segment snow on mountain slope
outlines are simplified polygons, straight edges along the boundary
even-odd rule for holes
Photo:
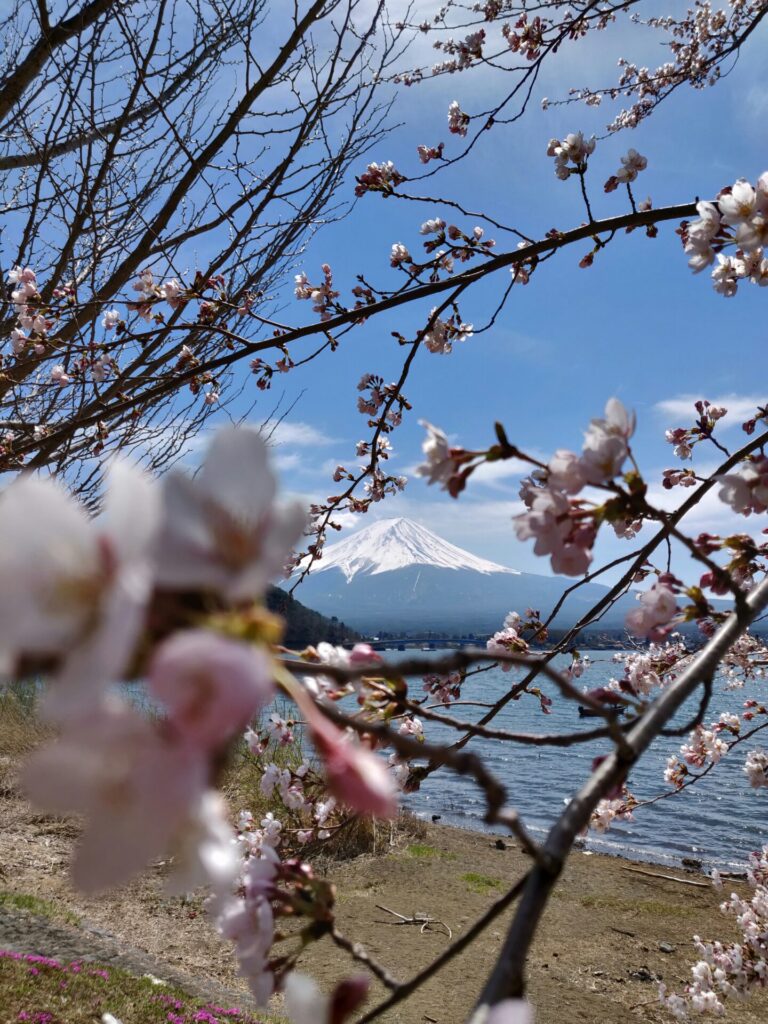
[[[484,574],[502,573],[520,575],[518,571],[475,556],[441,538],[426,528],[406,518],[397,518],[378,521],[349,537],[326,548],[321,559],[313,569],[313,576],[330,569],[340,569],[349,583],[357,574],[375,575],[415,565],[425,565],[457,570],[471,570]]]

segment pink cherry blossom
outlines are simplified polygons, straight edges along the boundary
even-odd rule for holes
[[[621,167],[617,172],[616,176],[620,183],[628,183],[636,180],[638,173],[647,167],[647,158],[638,153],[635,149],[630,148],[627,154],[621,158]]]
[[[668,587],[656,581],[650,589],[639,596],[640,607],[629,612],[626,617],[626,629],[635,635],[657,639],[663,634],[661,627],[666,626],[678,611],[675,595]]]
[[[312,701],[307,701],[306,710],[312,739],[323,766],[329,792],[346,806],[360,813],[387,818],[393,818],[397,812],[396,792],[391,775],[387,772],[384,762],[356,740],[342,732],[317,709]]]
[[[450,103],[448,110],[448,125],[449,131],[462,137],[467,135],[470,119],[469,115],[462,111],[459,102],[455,100]]]
[[[721,477],[720,499],[738,513],[748,516],[752,513],[762,513],[768,509],[768,457],[761,456],[753,460],[741,464],[736,471]]]
[[[272,698],[275,689],[269,658],[261,651],[239,641],[227,639],[205,630],[190,630],[178,633],[163,642],[155,651],[148,667],[148,685],[151,693],[163,703],[171,723],[187,741],[206,750],[216,748],[244,729],[249,722]]]
[[[556,489],[569,494],[575,494],[582,490],[586,482],[584,473],[579,456],[570,451],[562,449],[556,451],[554,455],[548,464],[548,482]]]
[[[90,893],[122,883],[154,858],[168,852],[169,845],[193,810],[206,786],[207,767],[204,756],[193,748],[167,739],[146,716],[119,702],[103,702],[86,721],[68,727],[59,740],[33,753],[23,772],[23,785],[31,800],[50,813],[63,814],[80,813],[86,817],[84,832],[73,862],[73,876],[76,886]]]
[[[312,978],[293,971],[286,979],[284,988],[286,1009],[292,1024],[342,1024],[363,1002],[368,992],[369,982],[367,977],[361,976],[345,979],[337,985],[330,995],[322,994]],[[518,1023],[510,1020],[510,1024]],[[519,1024],[527,1024],[521,1020]]]
[[[456,463],[452,453],[452,449],[444,432],[425,420],[421,420],[419,424],[427,430],[427,436],[422,445],[422,450],[426,458],[426,462],[418,466],[415,471],[416,475],[427,477],[427,484],[440,483],[446,490],[448,482],[456,471]]]
[[[585,435],[585,441],[581,459],[582,469],[587,480],[591,483],[602,483],[618,474],[628,454],[628,441],[635,429],[635,416],[627,411],[619,399],[611,398],[606,405],[604,418],[593,419]]]

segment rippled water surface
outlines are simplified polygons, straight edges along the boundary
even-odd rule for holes
[[[606,835],[590,834],[586,845],[592,849],[664,863],[675,863],[687,855],[721,867],[741,867],[748,853],[768,842],[768,789],[752,790],[742,770],[749,743],[737,748],[707,778],[679,794],[636,811],[634,821],[615,824]],[[472,745],[507,786],[510,799],[534,833],[547,831],[566,801],[589,774],[593,757],[610,749],[604,740],[564,749],[523,747],[495,740],[475,739]],[[482,830],[484,806],[482,794],[472,782],[444,769],[427,778],[419,792],[406,797],[406,805],[422,817],[441,814],[442,822]],[[575,705],[557,698],[550,715],[542,714],[537,700],[529,696],[511,703],[495,718],[494,726],[522,732],[570,732],[599,724],[593,719],[580,720]],[[633,770],[629,782],[630,789],[641,801],[669,790],[662,777],[666,759],[680,747],[681,739],[659,738]],[[461,699],[484,702],[493,701],[508,688],[511,676],[496,669],[468,679]],[[724,709],[738,712],[748,696],[765,700],[767,683],[756,683],[737,691],[715,692],[707,720],[714,720]],[[621,672],[610,651],[587,652],[594,662],[579,682],[595,687]],[[459,735],[447,727],[425,722],[429,739],[440,741]],[[477,720],[485,709],[458,705],[453,713],[462,719]],[[683,708],[678,719],[681,723],[692,717],[696,701]]]

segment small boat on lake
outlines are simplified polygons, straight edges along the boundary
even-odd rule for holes
[[[600,711],[590,707],[578,705],[578,713],[580,717],[603,717]],[[603,711],[609,712],[614,715],[621,715],[625,713],[626,709],[625,705],[621,704],[603,704]]]

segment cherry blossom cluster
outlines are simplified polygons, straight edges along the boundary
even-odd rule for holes
[[[512,52],[522,54],[529,60],[534,60],[539,57],[544,38],[545,31],[548,26],[548,22],[537,16],[529,20],[527,14],[523,13],[514,24],[507,22],[502,26],[502,34],[506,40]]]
[[[589,484],[597,485],[606,483],[619,474],[629,453],[629,439],[634,432],[635,419],[615,397],[607,403],[604,418],[594,419],[587,430],[581,456],[566,450],[558,450],[545,468],[523,482],[520,495],[528,511],[514,518],[515,530],[519,540],[534,539],[534,550],[537,555],[549,555],[555,573],[577,576],[585,573],[592,559],[592,549],[597,531],[594,513],[573,497]]]
[[[459,40],[450,39],[434,41],[434,48],[448,55],[451,59],[440,62],[434,65],[432,69],[432,74],[452,73],[458,71],[464,71],[483,58],[483,48],[486,34],[484,29],[480,29]]]
[[[429,325],[422,335],[423,343],[430,353],[444,355],[450,353],[454,342],[462,342],[473,336],[473,325],[463,322],[458,313],[454,313],[447,319],[437,316],[437,306],[431,310],[429,318]]]
[[[669,632],[679,610],[676,599],[673,580],[668,574],[662,574],[650,588],[638,595],[639,607],[627,613],[625,625],[628,631],[636,636],[648,638],[652,640],[660,640]]]
[[[357,389],[361,393],[357,404],[359,412],[370,417],[376,416],[384,405],[388,406],[381,425],[383,433],[389,433],[401,424],[403,413],[409,406],[404,396],[400,393],[395,382],[385,386],[383,377],[370,373],[365,373],[358,382]],[[380,437],[377,446],[377,454],[386,460],[392,448],[386,437]],[[373,426],[378,425],[378,420],[368,425]],[[368,452],[358,452],[359,456]]]
[[[721,78],[721,62],[738,47],[737,40],[761,14],[764,9],[763,0],[728,0],[728,10],[713,9],[709,0],[697,0],[695,6],[689,8],[683,17],[666,15],[642,20],[636,15],[631,16],[634,21],[662,31],[668,36],[666,44],[673,58],[654,68],[642,66],[623,58],[618,61],[622,72],[616,85],[604,89],[576,88],[570,90],[570,97],[598,106],[603,98],[637,97],[632,106],[621,111],[608,126],[609,132],[635,127],[651,114],[656,105],[683,83],[699,90],[715,84]]]
[[[766,665],[768,665],[768,647],[765,640],[747,630],[731,647],[721,663],[721,669],[728,681],[728,689],[739,689],[743,688],[745,680],[762,680],[766,678]],[[743,715],[748,722],[752,716],[751,712]]]
[[[694,447],[699,443],[712,439],[717,422],[727,415],[728,410],[724,407],[715,405],[706,400],[699,400],[694,404],[699,417],[691,428],[673,428],[665,430],[665,440],[673,446],[674,455],[682,460],[691,459]]]
[[[529,650],[529,644],[521,635],[521,616],[516,612],[511,612],[505,617],[503,628],[492,635],[488,640],[486,646],[489,652],[496,654],[526,654]],[[509,671],[513,666],[508,662],[501,665],[504,671]]]
[[[29,267],[14,266],[9,272],[8,281],[13,287],[11,298],[17,312],[17,325],[12,329],[10,339],[13,355],[20,356],[30,343],[36,355],[43,355],[46,351],[47,336],[54,323],[44,315],[41,307],[35,271]]]
[[[647,168],[647,158],[638,153],[635,149],[630,148],[627,154],[621,158],[621,166],[618,171],[607,180],[604,186],[604,192],[609,193],[615,191],[621,184],[628,185],[635,180],[640,172]]]
[[[684,1020],[689,1017],[690,1011],[715,1013],[721,1016],[725,1011],[725,1002],[730,998],[741,1000],[754,990],[764,989],[768,978],[768,845],[762,851],[749,854],[747,877],[753,891],[750,899],[744,898],[733,892],[721,905],[721,912],[734,919],[739,933],[739,941],[729,943],[705,942],[698,936],[694,936],[694,943],[699,960],[692,968],[692,982],[686,987],[682,996],[667,991],[666,985],[660,985],[659,1000],[677,1019]],[[715,886],[722,888],[722,880],[713,872]]]
[[[574,173],[583,175],[587,168],[589,156],[595,151],[596,141],[594,136],[587,140],[581,131],[567,135],[563,140],[555,139],[550,140],[547,149],[547,155],[554,158],[555,164],[555,174],[561,180],[566,180]]]
[[[690,658],[690,653],[681,637],[673,635],[663,643],[652,642],[643,650],[628,652],[617,652],[613,657],[614,662],[622,665],[624,670],[623,675],[620,679],[612,678],[607,685],[610,690],[634,698],[645,698],[653,695],[670,681],[678,671],[682,669]]]
[[[386,161],[380,164],[374,162],[368,165],[365,171],[356,178],[357,184],[354,191],[358,198],[368,192],[379,192],[386,196],[392,193],[396,187],[407,180],[397,169],[392,161]]]
[[[446,675],[428,674],[423,677],[423,689],[425,693],[434,698],[441,704],[448,705],[461,697],[461,689],[464,679],[463,674],[457,671]]]
[[[450,103],[448,110],[448,128],[450,133],[464,138],[467,134],[470,122],[470,116],[462,110],[458,102],[455,100]]]
[[[8,280],[14,288],[10,296],[17,308],[18,320],[10,338],[13,355],[20,356],[29,349],[39,358],[54,353],[56,340],[51,334],[60,316],[60,308],[68,308],[76,303],[76,290],[72,282],[52,288],[52,305],[44,305],[40,296],[35,272],[32,268],[17,266],[10,271]],[[176,277],[158,283],[151,268],[143,268],[133,282],[132,289],[139,294],[136,300],[126,302],[126,309],[148,323],[161,324],[165,320],[158,304],[167,303],[173,311],[181,309],[193,298],[200,299],[205,289],[217,289],[217,295],[199,303],[197,321],[207,323],[213,321],[220,310],[229,308],[224,290],[224,279],[220,275],[206,280],[198,273],[191,288],[186,288]],[[120,371],[113,344],[89,342],[79,356],[73,353],[63,362],[55,363],[48,374],[51,384],[64,388],[76,381],[84,381],[89,373],[93,383],[100,384]],[[204,386],[212,386],[201,393],[206,405],[215,405],[219,400],[219,391],[212,373],[205,372],[190,379],[189,388],[196,396]],[[116,331],[119,337],[126,331],[125,319],[117,308],[104,309],[100,323],[106,332]],[[177,369],[187,369],[198,362],[188,345],[182,345]],[[237,311],[241,316],[247,311],[247,303]],[[103,448],[103,439],[96,444],[96,452]]]
[[[763,748],[757,748],[747,753],[743,770],[751,787],[756,789],[768,787],[768,754]]]
[[[253,605],[283,565],[306,520],[299,505],[279,506],[264,442],[256,431],[233,428],[217,432],[196,478],[174,471],[160,485],[139,471],[118,463],[111,469],[103,516],[95,521],[54,480],[23,476],[7,489],[0,504],[0,529],[15,540],[0,555],[0,650],[8,673],[44,672],[49,680],[41,711],[57,730],[57,738],[34,753],[23,771],[24,788],[32,800],[52,813],[82,813],[86,823],[72,868],[77,885],[91,891],[122,883],[154,857],[173,855],[172,887],[181,892],[205,883],[212,889],[211,909],[221,933],[234,942],[241,967],[259,1001],[266,1001],[285,970],[269,960],[276,883],[311,884],[308,868],[278,859],[281,822],[269,814],[255,832],[241,816],[239,837],[230,826],[223,801],[213,788],[222,753],[274,698],[276,669],[266,646],[276,625]],[[287,775],[268,769],[262,787],[279,792],[286,807],[307,810],[319,832],[337,802],[361,813],[394,814],[396,783],[385,765],[368,748],[325,718],[307,687],[292,691],[322,767],[321,777],[312,769],[312,800],[305,791],[309,765],[301,764]],[[141,674],[161,715],[149,718],[115,691],[115,682]],[[214,613],[208,625],[184,612],[186,596],[200,593]],[[289,742],[290,724],[273,714],[267,727],[277,743]],[[346,657],[375,663],[373,651],[357,649]],[[251,731],[247,741],[262,745]]]
[[[417,146],[417,151],[419,159],[422,164],[427,164],[434,160],[439,160],[443,159],[444,143],[440,142],[436,147],[421,144]]]
[[[636,804],[636,800],[625,786],[619,788],[619,794],[599,801],[590,819],[590,828],[600,833],[604,833],[609,830],[614,821],[633,821],[633,810]]]
[[[766,709],[755,700],[744,701],[744,710],[740,715],[733,712],[722,712],[717,720],[707,725],[700,724],[690,733],[687,742],[681,746],[679,756],[674,755],[668,759],[664,778],[669,783],[679,789],[691,779],[688,766],[698,769],[709,768],[719,763],[732,747],[749,739],[744,729],[758,717],[766,714]],[[762,785],[757,774],[761,761],[759,748],[747,754],[744,771],[755,789]]]
[[[723,552],[726,557],[723,564],[702,574],[699,584],[701,588],[710,590],[716,594],[723,595],[734,592],[735,588],[745,591],[752,587],[757,573],[765,571],[765,559],[768,554],[768,544],[759,542],[748,534],[734,534],[722,538],[715,534],[702,533],[693,540],[693,548],[708,557],[716,552]],[[720,491],[721,498],[727,498],[732,492],[733,485],[729,482]],[[735,645],[736,649],[741,649],[747,639]],[[738,480],[741,474],[735,474]]]
[[[138,298],[133,302],[128,304],[128,308],[135,311],[142,319],[148,322],[152,321],[154,317],[153,309],[158,301],[166,301],[173,310],[183,308],[187,301],[187,293],[182,284],[175,278],[170,279],[161,284],[156,283],[152,269],[146,268],[139,273],[131,288],[138,293]]]
[[[462,448],[451,446],[445,433],[424,419],[419,423],[428,431],[422,447],[426,461],[418,466],[415,471],[416,475],[425,477],[428,484],[438,483],[454,497],[465,486],[460,474],[460,470],[467,457],[466,451]]]
[[[441,218],[434,218],[424,222],[420,229],[420,234],[430,236],[422,245],[428,254],[435,253],[432,262],[450,271],[453,267],[453,260],[457,259],[461,262],[466,262],[478,255],[491,255],[496,241],[484,237],[484,231],[480,226],[476,226],[468,233],[453,224],[449,225]],[[444,245],[449,245],[449,263],[446,262],[446,252],[438,248]]]
[[[311,284],[305,273],[301,272],[295,276],[295,282],[294,293],[297,299],[313,301],[313,311],[319,314],[322,321],[330,320],[334,313],[340,311],[340,307],[336,301],[340,294],[333,286],[333,278],[331,269],[328,264],[322,264],[321,268],[323,275],[323,280],[321,284]]]
[[[695,274],[716,263],[711,274],[714,290],[726,297],[734,297],[742,280],[762,286],[768,285],[768,260],[763,253],[768,241],[768,171],[758,179],[756,186],[741,178],[730,187],[722,190],[714,203],[702,202],[697,203],[698,219],[691,222],[683,222],[679,231],[690,267]],[[728,246],[735,246],[734,256],[725,255],[723,251]]]
[[[719,498],[736,512],[745,516],[763,513],[768,509],[768,457],[760,455],[748,459],[741,463],[737,471],[722,476]]]

